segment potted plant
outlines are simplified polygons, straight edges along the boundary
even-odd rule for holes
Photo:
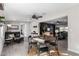
[[[3,22],[5,18],[4,16],[0,16],[0,22]]]

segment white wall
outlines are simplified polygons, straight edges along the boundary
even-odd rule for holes
[[[0,10],[0,16],[4,16],[4,11],[2,10]]]
[[[78,27],[79,23],[79,6],[77,7],[76,7],[70,10],[68,15],[69,23],[68,21],[69,27],[69,32],[68,45],[68,49],[74,52],[79,53],[79,31],[78,33],[79,29],[79,25]]]
[[[68,50],[69,50],[73,52],[79,53],[79,31],[78,33],[79,29],[79,25],[78,27],[79,23],[79,6],[78,6],[71,8],[68,10],[63,11],[55,14],[51,13],[50,15],[46,16],[41,20],[37,21],[40,22],[47,21],[55,19],[60,17],[67,16],[68,16],[68,28],[69,26],[68,35]],[[38,31],[37,30],[37,32],[38,32]]]
[[[30,23],[25,23],[23,27],[24,36],[27,37],[29,36],[31,32],[30,27]]]
[[[30,25],[31,33],[34,31],[36,31],[36,34],[37,32],[39,36],[39,22],[37,21],[33,21],[33,23],[32,21]],[[37,28],[32,27],[34,26],[37,26]]]

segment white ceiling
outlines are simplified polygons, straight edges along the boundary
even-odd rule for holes
[[[59,25],[68,26],[68,16],[65,16],[55,19],[48,21],[45,22],[47,23]],[[61,23],[58,23],[59,22]]]
[[[44,15],[42,16],[47,15],[51,13],[55,13],[66,10],[73,7],[74,6],[75,6],[79,5],[79,4],[76,3],[76,4],[69,3],[71,4],[65,3],[25,3],[27,4],[23,3],[14,3],[16,4],[12,3],[6,3],[8,4],[4,4],[4,9],[6,20],[9,21],[9,20],[12,21],[16,20],[19,21],[30,21],[31,20],[31,16],[36,13],[37,14],[42,15]]]

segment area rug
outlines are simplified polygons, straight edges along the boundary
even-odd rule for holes
[[[30,52],[25,55],[29,56],[38,56],[37,49],[36,48],[32,48],[28,51]],[[58,56],[55,50],[51,50],[50,53],[50,56]],[[59,51],[59,56],[71,56],[67,53],[66,53]],[[49,54],[46,52],[44,52],[39,55],[41,56],[49,56]]]

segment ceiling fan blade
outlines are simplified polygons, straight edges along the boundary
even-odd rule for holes
[[[38,19],[43,17],[44,16],[40,16],[33,14],[32,17],[34,19],[38,20]]]
[[[44,16],[38,16],[38,18],[42,18]]]

